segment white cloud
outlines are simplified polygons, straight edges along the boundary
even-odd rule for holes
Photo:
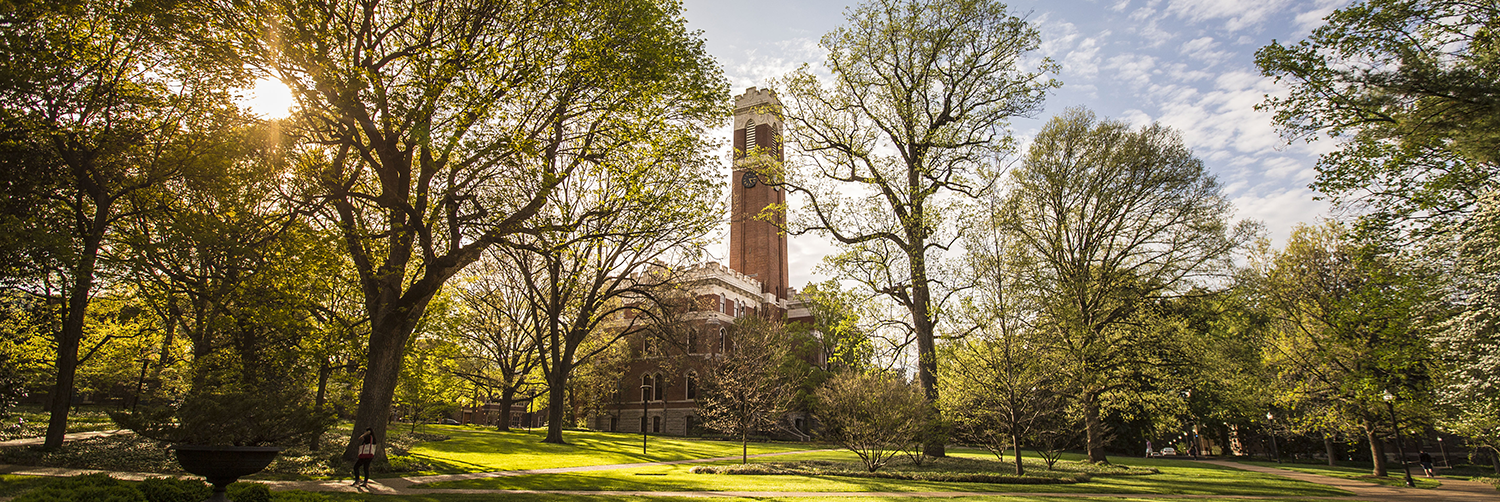
[[[1228,52],[1216,50],[1219,46],[1219,43],[1215,41],[1213,37],[1205,36],[1183,43],[1179,48],[1179,53],[1204,62],[1211,66],[1215,65],[1225,60],[1230,56]]]
[[[1171,0],[1165,11],[1194,22],[1225,19],[1223,28],[1229,31],[1237,31],[1248,28],[1256,28],[1270,16],[1285,11],[1290,0]]]
[[[1236,208],[1238,218],[1258,220],[1265,223],[1273,242],[1285,242],[1290,234],[1291,229],[1299,223],[1311,223],[1330,216],[1330,205],[1325,201],[1313,200],[1314,193],[1306,188],[1290,188],[1267,193],[1247,194],[1233,198],[1232,202]]]
[[[1156,58],[1146,55],[1126,53],[1109,58],[1105,68],[1115,71],[1115,78],[1119,81],[1125,82],[1135,87],[1141,87],[1150,83],[1150,79],[1156,67]]]

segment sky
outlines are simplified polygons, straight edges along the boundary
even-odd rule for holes
[[[1276,95],[1285,89],[1259,73],[1254,63],[1255,51],[1275,40],[1287,43],[1302,40],[1332,11],[1348,2],[1341,0],[1081,0],[1019,1],[1009,2],[1010,12],[1035,24],[1041,33],[1040,54],[1059,63],[1062,86],[1047,98],[1044,110],[1034,117],[1013,119],[1012,130],[1023,141],[1037,132],[1049,118],[1075,105],[1087,107],[1102,117],[1121,119],[1136,125],[1158,122],[1180,131],[1186,143],[1217,178],[1236,207],[1236,218],[1260,220],[1274,243],[1282,243],[1294,225],[1330,216],[1328,203],[1316,200],[1308,185],[1314,180],[1316,156],[1333,148],[1329,141],[1287,143],[1272,126],[1270,114],[1253,109],[1267,94]],[[701,30],[709,52],[719,60],[736,96],[751,86],[762,87],[803,64],[818,65],[826,53],[817,45],[821,36],[844,23],[844,13],[853,3],[819,0],[761,0],[754,2],[726,2],[722,0],[684,0],[689,29]],[[828,278],[812,271],[833,246],[817,236],[797,236],[788,243],[793,286]],[[721,260],[727,260],[727,242],[709,250]]]

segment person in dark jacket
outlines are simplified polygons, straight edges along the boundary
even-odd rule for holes
[[[1435,472],[1431,455],[1423,450],[1419,450],[1419,460],[1423,468],[1425,475],[1430,478],[1434,477]]]
[[[353,468],[354,480],[353,485],[360,486],[367,486],[370,479],[370,466],[373,461],[378,442],[375,438],[372,427],[367,429],[360,439],[360,445],[358,451],[358,457]],[[360,471],[363,467],[364,475],[364,482],[360,481]]]

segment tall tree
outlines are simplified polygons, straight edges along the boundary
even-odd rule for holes
[[[472,356],[481,363],[475,366],[484,370],[459,376],[485,387],[498,390],[501,417],[497,428],[502,431],[510,431],[511,407],[519,399],[529,401],[531,389],[537,386],[533,373],[540,361],[536,343],[537,339],[528,328],[532,326],[527,315],[533,310],[517,268],[501,254],[489,252],[483,260],[467,270],[465,280],[457,286],[456,298],[464,312],[460,330]]]
[[[6,195],[36,202],[21,220],[34,234],[25,241],[38,244],[26,255],[36,260],[24,290],[57,299],[61,326],[56,330],[55,379],[48,407],[51,413],[44,447],[55,448],[62,444],[89,303],[105,267],[114,227],[125,218],[154,208],[134,204],[133,197],[173,179],[206,148],[211,148],[220,129],[236,123],[228,92],[241,70],[203,56],[180,35],[194,31],[184,4],[89,1],[58,4],[24,2],[7,5],[1,12],[0,49],[8,55],[0,65],[0,99],[7,147],[4,178],[31,182],[6,184],[7,190],[31,188],[40,192]]]
[[[561,443],[567,391],[575,368],[607,349],[638,327],[671,324],[676,311],[659,308],[670,302],[678,276],[673,267],[690,261],[702,247],[702,240],[720,220],[717,200],[721,192],[705,144],[699,138],[699,123],[688,121],[673,136],[653,144],[636,144],[615,149],[595,167],[575,175],[550,195],[548,204],[538,217],[543,222],[576,222],[570,230],[512,239],[507,251],[528,305],[525,329],[533,336],[540,369],[546,379],[549,408],[547,442]]]
[[[1290,95],[1268,98],[1259,108],[1270,109],[1287,138],[1315,139],[1323,134],[1339,142],[1338,148],[1320,158],[1315,188],[1339,202],[1365,206],[1377,217],[1410,224],[1420,231],[1445,231],[1462,221],[1485,191],[1495,189],[1500,168],[1500,94],[1500,41],[1495,30],[1500,23],[1500,8],[1493,3],[1456,0],[1365,0],[1335,11],[1306,39],[1287,46],[1274,42],[1258,51],[1256,61],[1264,74],[1289,85]]]
[[[1465,224],[1458,242],[1458,268],[1451,277],[1474,293],[1458,301],[1458,313],[1438,324],[1433,340],[1442,361],[1440,400],[1448,416],[1444,423],[1447,428],[1468,437],[1477,444],[1489,450],[1494,469],[1500,475],[1500,192],[1491,192],[1481,198],[1474,214]]]
[[[799,168],[788,173],[770,172],[761,176],[807,197],[809,204],[790,230],[794,234],[813,232],[825,234],[857,252],[865,246],[896,250],[884,264],[892,269],[881,282],[864,286],[891,298],[908,312],[906,323],[917,344],[919,381],[931,404],[938,399],[936,340],[942,305],[953,288],[934,276],[935,266],[960,232],[962,223],[942,217],[986,190],[988,177],[979,172],[1010,145],[1005,120],[1037,111],[1047,90],[1060,84],[1044,76],[1056,66],[1045,59],[1036,70],[1024,70],[1026,56],[1039,45],[1039,34],[1029,23],[1008,13],[1004,5],[991,0],[873,0],[847,13],[847,25],[824,36],[819,44],[829,52],[825,65],[833,80],[825,83],[808,67],[791,74],[783,81],[790,98],[786,111],[789,140],[802,155]],[[934,438],[925,448],[930,455],[943,456],[942,438]]]
[[[1157,124],[1134,130],[1122,122],[1097,119],[1092,112],[1074,108],[1048,122],[1035,139],[1021,166],[1012,172],[1001,229],[1013,235],[1023,281],[1018,291],[1033,295],[1057,358],[1057,372],[1066,378],[1084,415],[1090,461],[1104,461],[1104,437],[1099,408],[1106,395],[1129,384],[1147,352],[1140,350],[1151,338],[1132,336],[1151,332],[1138,328],[1147,313],[1141,309],[1153,300],[1187,293],[1195,281],[1231,267],[1229,252],[1249,237],[1255,227],[1247,223],[1231,230],[1229,220],[1231,208],[1218,184],[1172,130]]]
[[[1387,391],[1399,398],[1395,409],[1403,415],[1432,406],[1431,366],[1434,361],[1430,343],[1418,331],[1423,305],[1430,301],[1430,277],[1417,267],[1395,260],[1389,250],[1375,244],[1357,242],[1358,237],[1337,223],[1327,222],[1319,227],[1295,227],[1286,247],[1279,252],[1261,251],[1256,259],[1260,300],[1275,319],[1266,341],[1266,364],[1276,375],[1277,405],[1318,410],[1330,414],[1323,419],[1364,433],[1371,446],[1375,476],[1385,476],[1384,454],[1379,438],[1390,430],[1390,418],[1383,397]]]
[[[687,32],[678,3],[649,1],[325,0],[217,1],[216,24],[250,65],[266,70],[288,84],[299,102],[296,131],[321,151],[321,166],[308,173],[324,191],[359,277],[370,328],[369,356],[354,427],[383,431],[409,336],[431,300],[446,282],[488,248],[509,237],[573,228],[578,221],[535,220],[555,190],[575,173],[628,146],[661,141],[665,125],[718,112],[724,91],[717,69],[694,34]],[[346,456],[358,447],[351,437]]]

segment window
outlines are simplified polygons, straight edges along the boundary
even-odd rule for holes
[[[720,353],[727,352],[728,347],[728,343],[725,328],[721,327],[719,331]]]
[[[644,433],[647,432],[647,417],[643,415],[640,419],[640,432]]]
[[[651,376],[642,374],[641,401],[647,401],[651,400],[653,386]]]
[[[719,301],[718,312],[723,313],[727,313],[726,306],[726,302],[727,302],[726,298],[723,294],[719,294]]]
[[[656,416],[652,418],[652,433],[661,433],[661,416]]]
[[[698,332],[696,328],[689,330],[687,341],[687,352],[690,354],[694,354],[698,353]]]
[[[748,154],[756,147],[758,146],[756,139],[756,125],[753,119],[747,121],[745,128],[746,133],[745,138],[745,147],[744,151]]]
[[[609,419],[609,432],[616,432],[618,424],[618,417],[611,416]]]
[[[665,388],[663,378],[661,374],[657,373],[653,377],[654,400],[664,400],[665,396],[664,394]]]
[[[689,372],[686,377],[685,382],[685,398],[689,400],[693,400],[697,398],[698,390],[697,381],[697,376],[696,372]]]

